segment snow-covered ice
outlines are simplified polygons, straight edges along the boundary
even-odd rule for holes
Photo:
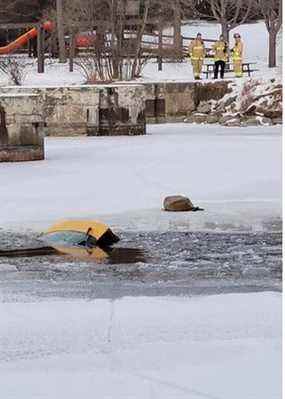
[[[133,297],[91,300],[38,298],[34,296],[6,295],[0,289],[0,391],[2,399],[89,399],[281,399],[281,294],[276,292],[184,297]],[[0,229],[31,230],[41,231],[57,218],[99,218],[117,229],[139,231],[162,230],[185,231],[213,229],[259,231],[281,221],[281,127],[229,128],[183,124],[167,124],[148,127],[148,135],[139,137],[104,137],[46,138],[46,160],[32,163],[4,164],[0,165]],[[267,35],[264,24],[260,22],[238,27],[245,41],[247,61],[256,62],[259,70],[253,77],[268,79],[281,76],[280,68],[267,69]],[[28,74],[25,85],[46,86],[81,84],[84,79],[78,70],[69,74],[67,65],[49,63],[46,74],[37,75],[35,64]],[[158,72],[156,63],[149,63],[144,70],[141,81],[191,81],[193,77],[189,62],[163,64],[163,72]],[[189,195],[194,203],[205,208],[206,212],[170,214],[161,211],[163,196],[178,193]],[[214,38],[220,33],[217,24],[200,22],[183,26],[183,34],[195,35],[199,29],[205,37]],[[282,56],[278,39],[278,63]],[[0,85],[7,84],[1,75]],[[29,281],[27,276],[26,287],[29,292]],[[55,280],[50,284],[61,284]]]
[[[148,398],[165,399],[279,399],[281,395],[281,294],[275,293],[235,294],[218,296],[185,298],[181,297],[141,298],[125,298],[118,300],[97,300],[89,302],[57,301],[38,303],[18,303],[0,304],[1,320],[0,328],[1,346],[0,378],[1,396],[6,399],[53,399],[57,398],[144,399]]]
[[[41,298],[17,295],[7,296],[0,292],[0,392],[4,399],[74,399],[78,397],[108,399],[255,399],[281,399],[281,294],[276,292],[185,297],[135,297],[86,300]],[[93,217],[116,223],[121,229],[146,230],[205,229],[206,222],[221,225],[232,222],[258,230],[267,218],[281,218],[281,136],[279,127],[239,128],[223,128],[219,126],[200,126],[187,124],[151,125],[146,136],[128,137],[46,138],[46,161],[2,164],[0,168],[0,226],[5,229],[42,229],[59,217]],[[206,208],[206,212],[168,215],[160,210],[164,195],[180,192],[189,195],[195,203]],[[32,286],[27,273],[26,287]],[[61,283],[53,280],[54,287]]]
[[[218,126],[208,126],[184,124],[149,125],[147,136],[125,137],[46,138],[46,160],[32,163],[12,163],[2,164],[0,168],[0,184],[1,188],[0,205],[0,226],[19,227],[37,226],[41,230],[58,218],[99,217],[122,228],[130,228],[134,230],[157,230],[173,228],[181,222],[187,230],[196,228],[201,230],[206,222],[222,223],[226,222],[246,224],[259,228],[260,221],[270,217],[281,217],[281,140],[280,127],[226,128]],[[161,212],[163,198],[167,195],[181,193],[189,196],[195,204],[206,207],[206,211],[193,214],[172,215]]]
[[[75,398],[126,399],[281,399],[281,294],[276,292],[185,297],[135,297],[86,300],[59,299],[13,296],[10,300],[0,292],[0,393],[4,399],[71,399]],[[2,164],[0,168],[0,228],[20,230],[30,228],[42,229],[59,217],[92,217],[115,223],[120,229],[146,230],[165,229],[204,230],[207,222],[221,224],[229,222],[258,229],[267,218],[281,218],[281,142],[280,127],[238,128],[223,128],[219,126],[200,126],[188,124],[151,125],[146,136],[118,137],[46,138],[46,161]],[[199,206],[205,206],[206,211],[195,214],[168,215],[160,210],[163,196],[174,193],[188,194]],[[26,287],[32,287],[27,273]]]

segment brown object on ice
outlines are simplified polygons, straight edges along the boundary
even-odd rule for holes
[[[173,196],[169,196],[164,199],[164,201],[163,206],[165,211],[181,211],[190,211],[194,209],[194,207],[192,203],[189,198],[181,195],[175,195]]]

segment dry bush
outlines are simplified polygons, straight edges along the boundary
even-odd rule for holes
[[[22,85],[28,71],[28,66],[32,65],[32,61],[28,61],[28,60],[22,57],[12,56],[1,56],[0,59],[0,71],[1,71],[16,85]]]
[[[72,0],[63,2],[63,21],[65,34],[77,38],[82,35],[87,37],[88,46],[78,51],[74,61],[88,83],[92,82],[133,79],[141,75],[142,69],[151,55],[143,43],[143,35],[148,31],[161,29],[173,20],[174,10],[177,14],[177,9],[174,5],[178,4],[180,0],[147,0],[143,2],[126,0]],[[55,20],[55,10],[51,10],[49,19]]]

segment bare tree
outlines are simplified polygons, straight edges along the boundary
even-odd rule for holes
[[[39,14],[42,6],[42,2],[38,0],[0,0],[0,22],[7,23],[11,22],[12,23],[27,21],[31,21],[35,19]]]
[[[182,10],[181,4],[179,0],[175,0],[173,3],[174,7],[173,14],[174,12],[173,24],[174,22],[174,46],[177,48],[181,48],[182,46],[181,28]]]
[[[182,55],[182,34],[181,32],[182,18],[184,14],[184,6],[185,0],[163,0],[154,2],[159,9],[159,12],[151,12],[152,17],[159,17],[157,23],[159,32],[161,29],[161,34],[162,36],[162,31],[166,26],[173,28],[173,47],[172,51],[174,58],[179,59]]]
[[[71,48],[77,48],[77,54],[73,61],[80,69],[88,81],[123,79],[132,79],[140,75],[142,69],[151,54],[157,55],[158,50],[146,45],[144,34],[151,31],[161,31],[166,26],[173,26],[174,19],[176,23],[173,49],[176,55],[181,51],[181,41],[180,21],[182,14],[181,4],[183,0],[71,0],[63,2],[63,29],[71,38]],[[46,17],[51,20],[56,21],[57,17],[54,7],[47,13]]]
[[[195,14],[200,17],[213,18],[221,25],[221,32],[228,42],[229,40],[229,34],[231,30],[244,23],[249,19],[252,13],[255,13],[254,6],[254,0],[188,0],[188,3],[192,4],[195,10]],[[187,0],[183,2],[187,4]]]
[[[64,63],[66,62],[65,40],[64,35],[64,31],[63,10],[63,0],[56,0],[56,10],[57,30],[58,37],[59,53],[59,62]]]
[[[276,67],[277,61],[276,59],[277,35],[282,25],[282,0],[256,0],[256,4],[260,10],[264,19],[265,24],[268,32],[269,38],[269,50],[268,61],[269,67]]]
[[[8,144],[8,133],[6,125],[6,115],[4,107],[3,107],[0,102],[0,146],[4,146]]]
[[[147,57],[142,46],[142,38],[148,22],[151,5],[151,0],[146,0],[143,7],[140,11],[140,15],[132,16],[128,8],[129,0],[71,0],[63,9],[63,16],[66,32],[72,32],[76,39],[76,34],[86,38],[85,51],[75,59],[75,63],[82,71],[87,80],[92,82],[100,80],[107,81],[115,79],[124,80],[133,78],[139,75]],[[79,47],[81,43],[76,43]]]
[[[1,71],[16,85],[22,85],[28,71],[28,67],[32,65],[32,61],[28,61],[24,58],[11,55],[7,55],[9,56],[1,56],[0,59],[0,71]]]

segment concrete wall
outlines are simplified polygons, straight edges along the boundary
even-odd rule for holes
[[[47,128],[46,133],[50,135],[59,135],[86,134],[87,110],[89,107],[98,106],[99,99],[97,89],[91,90],[83,86],[81,87],[66,87],[44,88],[14,87],[0,89],[3,94],[7,93],[20,94],[31,94],[40,96],[42,103],[42,107],[43,117]]]
[[[100,85],[88,85],[64,87],[8,87],[0,89],[2,94],[22,94],[29,93],[39,96],[42,107],[42,115],[46,125],[46,134],[51,135],[63,136],[84,134],[95,135],[145,134],[145,122],[166,122],[183,120],[196,110],[200,102],[222,98],[226,93],[230,92],[229,81],[219,81],[217,82],[197,82],[126,84]],[[27,103],[25,107],[31,109],[31,104]]]
[[[145,106],[144,87],[141,85],[132,85],[88,85],[64,87],[18,87],[0,88],[2,95],[10,94],[15,95],[28,95],[32,94],[40,97],[42,105],[43,116],[46,126],[46,135],[64,136],[85,134],[94,135],[139,134],[145,134]],[[6,107],[10,107],[7,99]]]
[[[43,104],[41,96],[31,93],[9,93],[5,94],[1,93],[0,98],[0,162],[15,161],[27,161],[44,159],[44,123],[42,107]]]
[[[217,100],[222,98],[227,93],[231,91],[229,81],[217,81],[215,82],[182,82],[176,83],[172,82],[162,83],[149,83],[145,84],[146,98],[146,117],[148,122],[169,122],[182,120],[190,115],[197,110],[198,105],[202,101]]]
[[[145,134],[146,130],[145,111],[145,96],[144,87],[141,85],[110,85],[106,86],[101,86],[96,93],[98,101],[96,106],[89,107],[87,111],[87,135],[138,135]]]
[[[3,94],[0,94],[0,104],[5,112],[5,122],[8,134],[8,140],[7,144],[12,145],[41,145],[44,135],[43,127],[44,123],[42,112],[42,100],[41,96],[31,93],[11,93]]]
[[[35,161],[44,160],[44,147],[42,146],[22,146],[4,147],[3,149],[0,145],[0,162],[20,162]]]

